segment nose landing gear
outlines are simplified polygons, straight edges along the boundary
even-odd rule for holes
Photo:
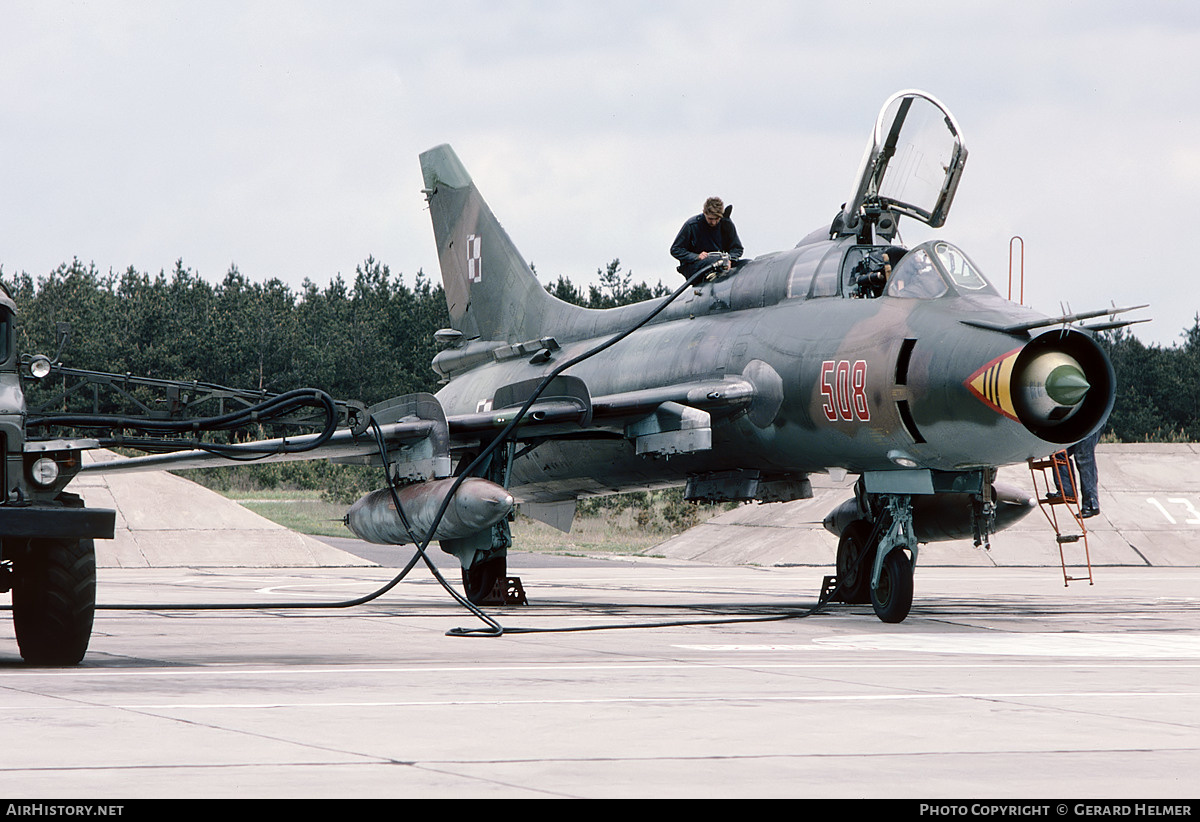
[[[849,523],[841,533],[837,555],[837,575],[841,601],[853,604],[871,603],[878,618],[885,623],[901,623],[910,613],[914,591],[913,574],[918,546],[913,532],[911,498],[907,495],[885,494],[875,498],[881,504],[861,506],[869,510],[878,509],[872,519],[858,519]]]

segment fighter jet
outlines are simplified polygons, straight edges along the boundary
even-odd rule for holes
[[[938,227],[945,222],[967,158],[961,130],[947,109],[927,92],[902,91],[887,100],[874,126],[852,195],[830,221],[792,247],[731,266],[717,254],[671,297],[605,310],[578,308],[548,294],[493,214],[452,148],[442,144],[419,156],[452,326],[436,335],[444,346],[431,363],[445,383],[436,394],[407,395],[368,409],[376,433],[342,430],[319,453],[340,461],[387,462],[389,486],[359,500],[346,515],[348,528],[373,543],[437,542],[460,561],[467,598],[485,602],[505,576],[513,507],[566,530],[579,497],[682,485],[688,500],[777,502],[811,497],[811,474],[855,475],[854,496],[829,514],[824,525],[837,536],[836,599],[870,604],[885,623],[905,620],[913,600],[913,571],[921,543],[974,536],[978,544],[1028,513],[1033,504],[1024,493],[995,484],[997,467],[1057,452],[1102,427],[1114,403],[1114,372],[1092,332],[1123,324],[1117,308],[1051,318],[1003,298],[964,251],[940,238],[906,248],[897,237],[901,217]],[[185,452],[102,464],[101,471],[190,467],[222,461],[209,453]]]

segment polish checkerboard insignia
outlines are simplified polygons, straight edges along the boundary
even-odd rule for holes
[[[467,273],[468,281],[474,283],[481,282],[482,277],[481,260],[481,235],[473,234],[467,237]]]

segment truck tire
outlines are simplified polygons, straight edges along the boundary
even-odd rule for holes
[[[36,539],[30,541],[29,552],[14,563],[15,576],[12,595],[14,628],[21,655],[28,664],[63,667],[79,663],[85,655],[91,635],[95,610],[96,570],[93,540]]]

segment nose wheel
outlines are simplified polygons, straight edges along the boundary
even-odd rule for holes
[[[897,548],[890,551],[884,559],[878,581],[871,591],[871,603],[878,618],[885,623],[900,623],[907,617],[911,608],[914,592],[912,563],[904,550]]]
[[[849,604],[871,603],[878,618],[885,623],[899,623],[906,619],[911,609],[914,591],[913,575],[917,549],[912,523],[911,498],[905,495],[881,495],[877,498],[883,505],[868,504],[867,509],[879,511],[875,520],[863,519],[853,520],[844,528],[840,536],[836,560],[839,598]]]

